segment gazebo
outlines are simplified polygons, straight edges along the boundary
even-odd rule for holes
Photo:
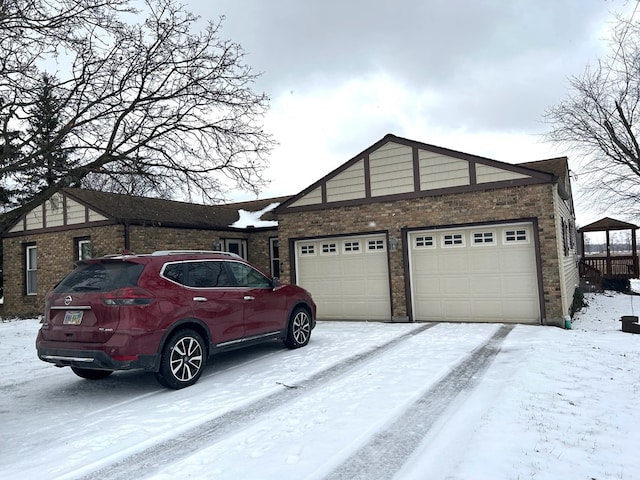
[[[607,217],[578,229],[581,238],[582,254],[579,266],[580,277],[601,288],[606,285],[610,288],[623,289],[631,278],[639,278],[639,266],[637,250],[636,233],[640,226]],[[585,246],[585,234],[594,232],[604,232],[606,237],[606,250],[598,252],[588,252]],[[616,250],[612,248],[611,232],[630,231],[630,238],[631,242],[630,249]]]

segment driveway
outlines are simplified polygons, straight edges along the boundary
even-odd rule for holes
[[[473,388],[513,327],[494,325],[342,323],[320,322],[308,347],[290,352],[277,342],[214,357],[198,385],[176,392],[159,388],[150,374],[123,371],[97,383],[76,378],[68,369],[56,369],[26,356],[35,378],[12,378],[2,382],[3,405],[0,420],[5,432],[0,464],[9,466],[2,478],[98,478],[102,479],[175,478],[197,465],[216,478],[392,478],[457,396]]]

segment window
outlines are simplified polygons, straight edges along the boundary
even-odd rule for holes
[[[528,242],[527,230],[523,229],[509,229],[505,231],[505,243],[513,243],[520,242],[518,243]]]
[[[327,244],[322,244],[322,248],[321,250],[322,254],[336,254],[337,252],[337,244],[335,243],[329,243]]]
[[[460,246],[464,246],[464,238],[463,234],[459,233],[453,234],[443,234],[443,246],[445,247]]]
[[[490,244],[494,244],[494,232],[473,232],[473,244],[475,245]]]
[[[230,268],[235,278],[237,285],[241,287],[264,288],[271,288],[272,286],[271,281],[259,272],[247,265],[236,262],[227,262],[227,264]]]
[[[184,285],[199,288],[207,288],[231,286],[235,284],[228,274],[223,262],[215,261],[204,261],[200,262],[185,262],[185,277]]]
[[[415,237],[415,244],[416,248],[423,248],[434,247],[434,241],[433,236],[419,236]]]
[[[569,239],[568,241],[569,233],[569,223],[562,218],[561,217],[562,239],[564,257],[569,255]]]
[[[225,251],[238,255],[246,260],[247,258],[247,241],[243,239],[224,239],[225,247]]]
[[[118,261],[113,261],[80,265],[54,289],[54,293],[93,292],[106,292],[118,289],[137,285],[138,279],[145,265],[137,263]]]
[[[345,241],[344,244],[344,252],[347,253],[359,253],[360,251],[360,242],[358,241]]]
[[[34,245],[30,245],[25,247],[26,273],[26,280],[25,291],[27,295],[37,295],[37,247]]]
[[[384,240],[380,239],[381,240],[369,240],[367,245],[368,251],[383,251],[385,247],[384,246]]]
[[[308,245],[301,245],[300,250],[301,255],[315,255],[315,245],[311,244],[306,244]]]
[[[270,246],[271,268],[271,273],[273,277],[280,278],[280,268],[279,251],[279,247],[278,238],[270,238]]]
[[[91,241],[89,237],[75,238],[75,260],[78,261],[84,260],[92,257],[92,246]]]

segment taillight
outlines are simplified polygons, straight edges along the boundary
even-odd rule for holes
[[[126,287],[114,291],[105,293],[102,297],[102,301],[107,305],[146,305],[151,303],[154,301],[154,297],[148,292],[143,289],[136,287]]]

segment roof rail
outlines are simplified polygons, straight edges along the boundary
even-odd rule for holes
[[[194,254],[200,254],[204,255],[211,254],[223,255],[241,259],[243,258],[239,255],[231,252],[215,250],[161,250],[159,251],[154,251],[151,255],[155,256],[168,255]]]

